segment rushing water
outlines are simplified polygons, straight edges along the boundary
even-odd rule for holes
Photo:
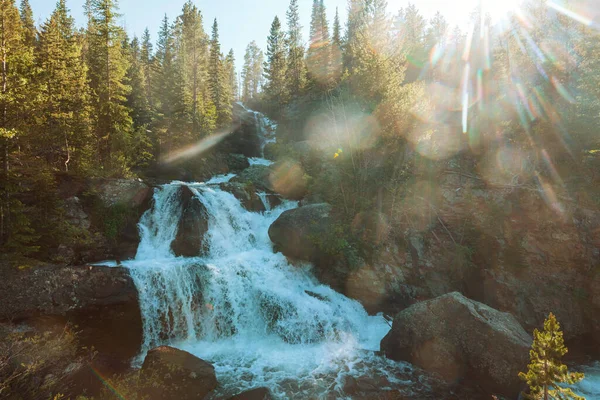
[[[268,386],[275,396],[282,398],[340,398],[349,377],[376,376],[382,389],[401,384],[410,390],[411,383],[405,378],[413,372],[409,365],[390,362],[374,354],[379,348],[380,339],[391,329],[382,316],[369,316],[360,304],[318,283],[310,272],[310,266],[291,266],[281,253],[274,253],[267,229],[283,211],[297,207],[297,203],[286,201],[272,210],[265,193],[258,193],[267,211],[260,213],[246,211],[233,195],[219,189],[218,184],[230,180],[234,175],[222,175],[203,183],[174,182],[155,189],[153,207],[143,215],[139,223],[141,239],[136,258],[126,263],[137,287],[144,329],[144,341],[138,363],[142,361],[146,352],[156,346],[167,344],[184,349],[212,363],[215,367],[220,385],[214,397],[230,395],[252,387]],[[193,258],[175,257],[171,249],[182,213],[181,188],[187,185],[206,208],[208,221],[208,231],[204,238],[206,253]],[[261,117],[258,123],[266,142],[273,140],[274,124]],[[249,160],[253,164],[270,165],[268,160],[256,158]]]
[[[233,195],[219,189],[219,184],[230,180],[234,174],[214,176],[205,183],[174,182],[155,189],[153,207],[144,214],[139,223],[141,239],[135,259],[124,263],[129,269],[138,291],[144,331],[142,351],[135,363],[140,364],[148,349],[166,344],[186,350],[215,365],[219,386],[212,397],[223,398],[254,387],[268,387],[276,398],[352,398],[352,385],[372,386],[371,398],[378,398],[383,391],[400,392],[404,398],[446,398],[432,395],[428,388],[433,381],[405,363],[396,363],[376,355],[380,341],[390,328],[382,316],[369,316],[360,304],[318,283],[310,271],[310,266],[290,265],[281,253],[274,253],[267,229],[283,212],[298,205],[285,200],[279,207],[271,208],[266,193],[258,193],[267,211],[260,213],[246,211]],[[187,185],[206,208],[208,221],[208,231],[204,238],[206,253],[192,258],[175,257],[171,249],[182,213],[181,188]],[[576,389],[590,398],[600,398],[600,366],[594,365],[586,369],[587,377]],[[249,159],[251,164],[270,165],[269,161],[259,158]],[[260,126],[264,129],[271,123],[263,121]]]
[[[175,237],[181,210],[179,198],[180,181],[157,188],[154,197],[154,207],[143,216],[140,222],[141,240],[135,260],[126,263],[137,286],[144,325],[143,353],[155,346],[168,343],[187,350],[214,363],[223,389],[231,392],[257,386],[269,386],[275,393],[286,397],[324,394],[339,384],[339,372],[350,373],[354,364],[375,358],[370,351],[379,350],[379,342],[390,328],[382,317],[368,315],[360,304],[317,282],[306,268],[291,266],[282,254],[274,253],[268,234],[269,225],[284,211],[297,205],[288,201],[274,209],[263,213],[247,212],[233,195],[208,184],[186,184],[207,209],[209,226],[206,237],[208,252],[203,258],[176,258],[169,247]],[[380,360],[381,374],[387,374],[383,367],[387,362]]]

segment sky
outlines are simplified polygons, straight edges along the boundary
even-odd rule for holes
[[[214,17],[218,20],[222,50],[225,54],[232,48],[235,54],[237,67],[241,68],[245,47],[254,39],[262,49],[266,49],[266,40],[272,20],[276,16],[285,21],[285,14],[290,0],[195,0],[194,2],[203,13],[205,28],[209,34]],[[140,36],[147,26],[154,42],[165,12],[171,21],[179,15],[185,0],[119,0],[119,6],[123,25],[131,36],[136,35]],[[469,11],[474,8],[478,0],[413,0],[424,16],[430,17],[439,9],[451,23],[456,24],[462,22]],[[50,15],[56,4],[54,0],[30,0],[36,20],[39,25]],[[325,0],[331,28],[336,8],[338,6],[342,23],[345,24],[346,16],[347,0]],[[299,0],[301,19],[304,30],[304,41],[308,41],[308,32],[310,20],[310,11],[313,0]],[[84,26],[83,5],[86,0],[67,0],[67,4],[76,20],[78,26]],[[394,15],[401,7],[408,5],[409,0],[388,0],[388,11]],[[504,4],[514,0],[489,0],[496,4]]]

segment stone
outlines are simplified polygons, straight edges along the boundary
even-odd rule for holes
[[[238,173],[242,171],[250,166],[248,159],[245,155],[241,154],[228,154],[226,158],[227,165],[229,169],[229,171],[234,173]]]
[[[176,256],[194,257],[201,255],[203,248],[203,242],[204,236],[208,230],[208,215],[205,207],[188,186],[181,186],[179,195],[182,206],[182,214],[179,222],[177,234],[171,245],[172,250]]]
[[[168,346],[163,346],[152,349],[148,352],[142,366],[141,376],[151,383],[146,389],[151,398],[166,400],[183,400],[202,399],[217,387],[217,381],[214,367],[209,363],[187,352]]]
[[[252,165],[243,171],[236,177],[232,178],[230,182],[249,183],[253,185],[257,190],[261,191],[270,192],[274,192],[274,188],[271,182],[270,176],[272,172],[272,168],[268,166],[255,164],[257,165]]]
[[[262,388],[257,388],[246,391],[238,394],[229,398],[229,400],[269,400],[273,399],[270,392],[268,388],[260,387]]]
[[[104,207],[111,207],[117,205],[124,205],[132,207],[139,207],[145,202],[152,193],[151,188],[142,181],[134,179],[104,179],[94,182],[98,196]]]
[[[72,225],[80,229],[86,230],[90,228],[91,224],[89,217],[84,210],[81,201],[78,197],[74,196],[69,198],[64,201],[64,205],[65,219]]]
[[[392,329],[381,342],[381,349],[388,358],[400,361],[407,361],[429,372],[436,373],[446,381],[456,383],[465,379],[475,381],[488,392],[515,398],[522,389],[522,382],[517,375],[527,367],[532,339],[511,314],[500,312],[481,303],[468,299],[457,291],[434,299],[412,305],[395,316]]]
[[[234,130],[217,146],[219,151],[226,153],[233,153],[242,154],[247,157],[262,157],[262,140],[260,136],[258,120],[255,114],[245,109],[237,103],[234,103],[233,118]]]
[[[331,222],[330,214],[331,210],[331,205],[324,203],[320,203],[286,211],[271,225],[268,232],[271,240],[275,245],[278,250],[288,257],[308,261],[312,261],[316,259],[321,255],[318,246],[314,243],[316,239],[327,231]]]
[[[221,190],[227,191],[235,196],[240,202],[245,209],[249,211],[260,212],[265,211],[265,207],[261,199],[257,194],[255,189],[253,185],[249,184],[244,184],[236,182],[227,182],[220,185]]]

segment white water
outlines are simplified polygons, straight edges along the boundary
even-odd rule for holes
[[[310,266],[291,266],[281,253],[274,253],[267,229],[283,211],[296,207],[296,203],[286,201],[272,210],[265,193],[258,193],[267,211],[260,213],[247,212],[233,195],[218,188],[218,184],[230,180],[234,174],[217,176],[205,183],[190,183],[174,182],[156,189],[153,208],[145,213],[139,223],[141,239],[135,260],[125,262],[137,287],[144,328],[144,342],[137,363],[141,362],[147,351],[156,346],[167,344],[186,350],[215,365],[219,387],[213,397],[229,396],[250,388],[267,386],[277,398],[344,398],[343,387],[347,377],[377,377],[378,389],[385,390],[387,385],[401,385],[410,394],[412,382],[406,380],[413,370],[406,364],[395,363],[375,355],[373,351],[379,350],[380,341],[390,328],[381,316],[370,317],[360,304],[318,283],[310,272]],[[203,257],[178,258],[171,252],[171,243],[176,236],[182,210],[180,191],[182,185],[187,185],[206,208],[208,216],[208,231],[204,239],[208,252]],[[265,142],[274,141],[275,124],[255,112]],[[251,164],[269,165],[270,161],[257,158],[249,160]]]
[[[280,206],[264,213],[247,212],[233,195],[205,184],[187,184],[208,210],[210,227],[206,236],[209,252],[204,258],[175,258],[169,246],[175,236],[181,210],[178,195],[182,183],[176,182],[159,188],[154,195],[155,206],[143,216],[140,222],[141,240],[135,260],[126,263],[138,289],[144,328],[143,353],[153,347],[163,344],[175,345],[214,363],[223,389],[232,393],[242,389],[265,385],[282,397],[304,397],[302,386],[312,381],[313,395],[322,395],[340,383],[338,373],[350,373],[355,362],[374,358],[367,350],[378,350],[380,341],[390,328],[382,317],[370,317],[358,303],[318,283],[307,269],[289,265],[282,253],[273,253],[267,227],[285,210],[297,205],[286,201]],[[313,387],[317,375],[321,386]],[[288,388],[290,378],[295,384]]]
[[[585,377],[582,381],[575,385],[574,385],[576,393],[584,397],[589,400],[594,399],[600,399],[600,361],[596,361],[596,362],[590,365],[583,367],[582,371],[585,375]]]

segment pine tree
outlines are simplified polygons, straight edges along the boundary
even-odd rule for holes
[[[205,96],[208,90],[208,59],[207,55],[208,49],[208,37],[203,28],[203,18],[199,9],[190,1],[184,3],[182,13],[178,18],[178,27],[180,39],[177,53],[177,57],[181,66],[185,82],[185,90],[191,101],[190,105],[192,120],[192,129],[195,136],[211,133],[209,132],[202,132],[202,121],[205,110]]]
[[[132,129],[132,121],[126,104],[127,96],[131,89],[126,83],[126,75],[128,68],[128,61],[122,45],[125,35],[123,29],[117,25],[117,0],[90,0],[89,5],[89,16],[87,37],[89,45],[88,62],[91,88],[94,94],[93,101],[95,120],[95,131],[98,142],[98,152],[101,163],[112,171],[120,173],[127,169],[127,161],[124,154]]]
[[[185,144],[189,141],[189,126],[190,122],[189,115],[192,110],[188,107],[191,102],[185,92],[185,77],[183,71],[182,59],[176,57],[177,52],[176,41],[175,34],[165,14],[158,36],[157,48],[152,78],[153,100],[155,104],[156,117],[152,125],[153,134],[155,138],[158,158]]]
[[[153,46],[148,28],[147,27],[144,31],[142,38],[142,42],[140,52],[140,60],[142,67],[144,76],[146,80],[145,83],[146,85],[145,90],[147,101],[151,110],[152,110],[154,104],[152,96],[152,77],[154,57],[153,50]]]
[[[359,48],[359,41],[361,36],[364,35],[366,24],[366,0],[349,0],[348,15],[344,52],[344,67],[351,73],[354,67],[354,61],[355,53]]]
[[[134,126],[134,129],[147,126],[150,122],[151,116],[148,100],[146,93],[147,81],[140,45],[138,38],[135,35],[133,39],[128,45],[129,68],[127,74],[127,80],[131,87],[131,91],[127,97],[127,105],[131,111],[131,115]]]
[[[581,373],[569,373],[567,366],[561,363],[561,358],[568,352],[564,344],[563,334],[554,315],[550,313],[544,324],[543,332],[534,329],[534,340],[530,354],[531,361],[528,367],[527,373],[519,372],[519,377],[529,385],[529,393],[524,396],[530,400],[567,399],[582,400],[583,398],[575,394],[571,389],[560,386],[560,384],[573,384],[581,381],[585,376]]]
[[[37,29],[36,29],[32,10],[30,5],[29,0],[22,0],[20,7],[20,15],[22,23],[24,28],[25,42],[28,46],[34,46],[36,42],[37,38]]]
[[[209,84],[212,103],[214,104],[217,115],[217,128],[226,127],[231,121],[232,115],[232,106],[230,102],[230,95],[227,89],[227,85],[228,75],[224,68],[223,63],[219,40],[218,24],[215,18],[212,29],[212,34],[210,42],[210,50],[208,71],[209,77]]]
[[[284,34],[281,28],[281,24],[279,19],[276,15],[271,25],[270,34],[267,40],[267,59],[265,62],[264,74],[266,81],[265,90],[265,94],[272,110],[280,114],[283,105],[287,102],[286,84],[286,72],[285,39]]]
[[[301,26],[297,0],[291,0],[289,8],[286,14],[288,27],[287,38],[288,51],[287,60],[287,69],[288,73],[287,90],[290,95],[298,95],[302,93],[306,82],[306,66],[304,60],[304,46],[302,42]]]
[[[35,95],[32,83],[34,75],[33,62],[33,46],[27,42],[27,35],[14,0],[5,0],[0,3],[0,79],[0,157],[2,168],[0,174],[0,246],[3,252],[16,251],[25,254],[35,250],[31,245],[33,231],[29,220],[25,214],[23,203],[19,201],[15,195],[22,189],[14,170],[11,166],[13,154],[21,144],[26,144],[26,139],[35,140],[27,137],[29,119]]]
[[[237,76],[235,66],[235,58],[233,49],[230,50],[225,60],[225,64],[228,77],[228,81],[227,83],[230,89],[231,93],[231,102],[236,101],[239,97],[239,89],[237,80]]]
[[[339,11],[337,7],[336,8],[336,12],[335,14],[333,27],[332,42],[339,48],[343,47],[342,46],[341,30],[341,26],[339,16]]]
[[[255,41],[253,41],[247,46],[244,58],[244,63],[242,71],[242,102],[248,103],[252,100],[257,98],[260,89],[263,83],[263,71],[264,55],[257,45]]]
[[[37,57],[37,65],[41,68],[38,80],[41,93],[41,102],[37,119],[40,126],[40,135],[35,144],[37,151],[51,164],[56,164],[68,171],[70,165],[89,167],[92,151],[90,145],[93,141],[90,129],[90,97],[87,82],[87,68],[83,62],[81,45],[76,32],[73,19],[69,14],[65,0],[59,0],[55,9],[49,19],[42,26],[39,39],[39,49]]]

